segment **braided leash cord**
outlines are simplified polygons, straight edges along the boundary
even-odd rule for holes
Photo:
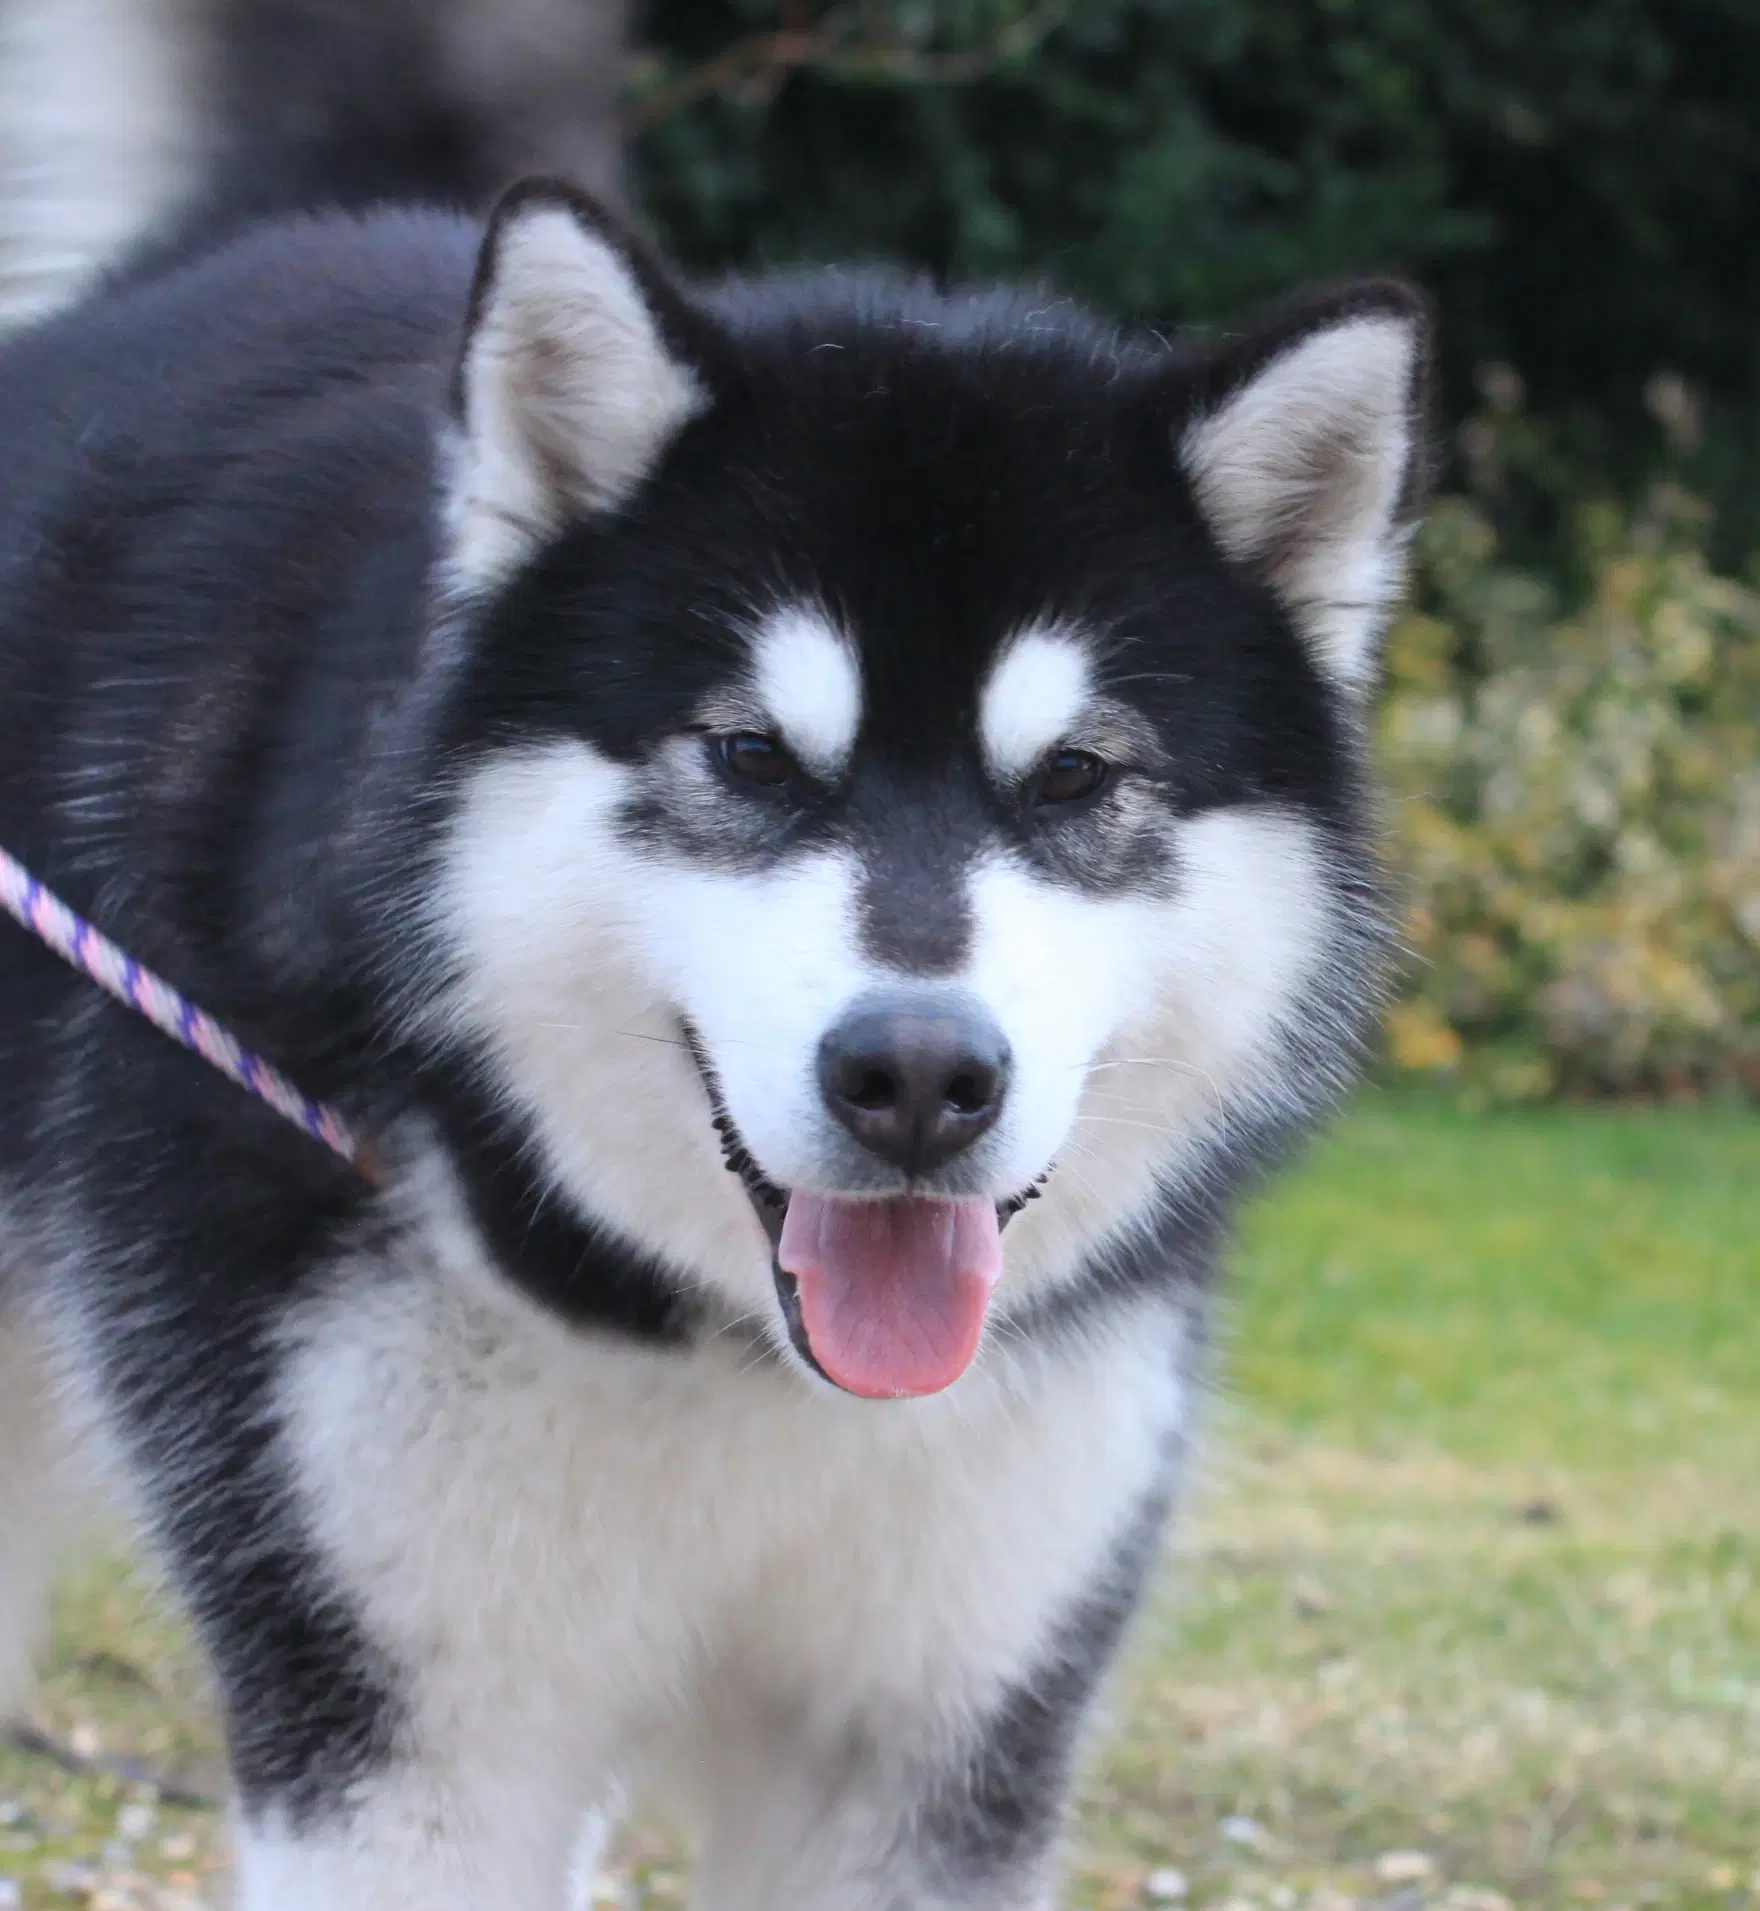
[[[222,1026],[159,977],[143,967],[49,891],[4,849],[0,849],[0,907],[63,959],[115,997],[364,1174],[369,1172],[361,1146],[336,1111],[306,1096],[272,1066],[246,1049]]]

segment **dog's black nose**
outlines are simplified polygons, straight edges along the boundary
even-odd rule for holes
[[[1005,1100],[1011,1057],[1001,1030],[974,1005],[883,1002],[857,1007],[826,1035],[819,1050],[819,1077],[826,1104],[845,1128],[863,1145],[914,1179],[934,1173],[969,1147],[995,1123]]]

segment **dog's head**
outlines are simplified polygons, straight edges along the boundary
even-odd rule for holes
[[[847,1391],[882,1396],[936,1392],[972,1361],[998,1283],[1014,1306],[1089,1269],[1226,1135],[1307,1108],[1333,1084],[1371,983],[1376,910],[1355,779],[1361,707],[1420,463],[1425,320],[1411,292],[1379,282],[1334,290],[1207,354],[1117,334],[1059,302],[829,274],[687,299],[591,207],[560,188],[526,187],[507,200],[489,232],[460,370],[446,504],[451,584],[467,636],[448,751],[454,784],[437,918],[453,962],[452,1012],[581,1210],[752,1317]]]

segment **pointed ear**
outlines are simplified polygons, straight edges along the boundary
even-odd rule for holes
[[[1274,588],[1328,679],[1353,691],[1367,683],[1383,622],[1403,584],[1406,522],[1422,493],[1426,459],[1425,408],[1430,350],[1428,311],[1418,293],[1396,282],[1372,282],[1321,295],[1225,352],[1209,367],[1180,431],[1179,453],[1202,511],[1226,556],[1260,574]]]
[[[619,508],[649,475],[671,439],[707,402],[706,386],[691,360],[697,334],[707,326],[641,249],[587,196],[557,181],[530,181],[512,189],[493,212],[478,265],[454,389],[456,427],[448,505],[454,575],[466,589],[494,582],[569,522]]]

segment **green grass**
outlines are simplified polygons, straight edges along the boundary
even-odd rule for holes
[[[1244,1400],[1294,1433],[1368,1451],[1418,1440],[1474,1460],[1612,1467],[1760,1463],[1760,1118],[1738,1107],[1628,1111],[1582,1109],[1477,1117],[1431,1102],[1375,1098],[1251,1215],[1238,1271],[1233,1380]]]
[[[1164,1592],[1142,1625],[1083,1806],[1072,1905],[1135,1906],[1177,1866],[1193,1905],[1341,1911],[1352,1905],[1534,1911],[1741,1911],[1760,1897],[1760,1120],[1736,1107],[1470,1116],[1433,1101],[1373,1097],[1253,1210],[1236,1260],[1224,1396]],[[66,1585],[40,1714],[45,1725],[201,1784],[213,1783],[213,1739],[185,1651],[115,1564],[98,1563]],[[0,1824],[0,1876],[20,1879],[31,1911],[54,1904],[43,1863],[92,1861],[116,1882],[95,1908],[206,1903],[224,1848],[213,1813],[163,1811],[153,1827],[118,1819],[132,1792],[109,1778],[66,1779],[39,1760],[0,1752],[0,1797],[29,1807],[22,1824]],[[663,1842],[628,1848],[618,1881],[630,1906],[674,1902],[681,1880]]]
[[[1152,1867],[1177,1864],[1202,1902],[1376,1902],[1394,1890],[1374,1869],[1382,1853],[1418,1850],[1435,1867],[1429,1895],[1471,1905],[1471,1885],[1532,1907],[1650,1905],[1724,1911],[1760,1898],[1760,1121],[1745,1109],[1569,1110],[1475,1118],[1433,1101],[1375,1096],[1251,1213],[1237,1258],[1227,1378],[1214,1449],[1165,1599],[1142,1630],[1111,1751],[1090,1789],[1082,1904],[1131,1904]],[[1264,1835],[1254,1851],[1218,1834],[1226,1818],[1250,1818]]]

